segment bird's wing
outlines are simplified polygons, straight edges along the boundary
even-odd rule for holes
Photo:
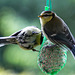
[[[16,36],[23,30],[19,30],[21,31],[16,32],[10,36]]]
[[[69,40],[65,37],[66,36],[60,33],[59,33],[54,36],[48,36],[57,44],[64,44],[69,47],[70,46],[72,45],[71,41],[70,43]]]
[[[74,43],[75,45],[75,41],[74,38],[68,29],[67,28],[64,32],[62,31],[63,32],[54,33],[50,35],[50,32],[46,30],[45,31],[45,32],[51,40],[53,40],[54,43],[59,44],[57,43],[62,44],[64,44],[70,48],[71,48]]]

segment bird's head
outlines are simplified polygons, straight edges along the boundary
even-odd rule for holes
[[[40,14],[41,15],[37,17],[40,17],[40,21],[42,25],[46,25],[45,24],[53,19],[55,15],[52,11],[44,11]]]

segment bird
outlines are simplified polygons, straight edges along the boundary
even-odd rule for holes
[[[3,45],[16,44],[18,45],[25,50],[29,50],[38,51],[35,49],[34,48],[42,43],[43,39],[43,35],[40,29],[35,26],[29,26],[25,27],[24,29],[22,29],[19,31],[7,37],[0,37],[0,47],[5,46]]]
[[[56,45],[58,45],[60,48],[62,46],[63,48],[64,45],[68,47],[66,48],[69,48],[74,58],[75,58],[75,39],[71,32],[69,28],[62,18],[59,17],[55,12],[51,11],[44,11],[37,17],[39,17],[41,25],[41,30],[42,28],[43,33],[48,40],[49,40]]]

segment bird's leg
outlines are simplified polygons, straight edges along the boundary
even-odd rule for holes
[[[38,50],[34,49],[31,50],[33,51],[40,52]]]

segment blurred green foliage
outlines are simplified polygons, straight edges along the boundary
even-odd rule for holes
[[[33,25],[39,27],[37,28],[41,28],[40,24],[39,19],[37,16],[44,10],[44,6],[46,5],[46,0],[0,0],[0,36],[8,36],[17,31],[27,26],[31,26]],[[8,46],[7,46],[0,48],[0,75],[12,75],[10,74],[15,75],[44,75],[46,74],[42,73],[37,64],[37,58],[38,54],[37,52],[27,51],[23,50],[16,45],[10,45]],[[70,28],[70,29],[74,36],[75,36],[75,0],[52,0],[52,11],[56,12],[61,18],[63,18],[66,23],[67,23]],[[65,66],[57,75],[75,75],[75,62],[70,52],[68,50],[68,58],[67,62]],[[39,49],[38,46],[37,49]]]

